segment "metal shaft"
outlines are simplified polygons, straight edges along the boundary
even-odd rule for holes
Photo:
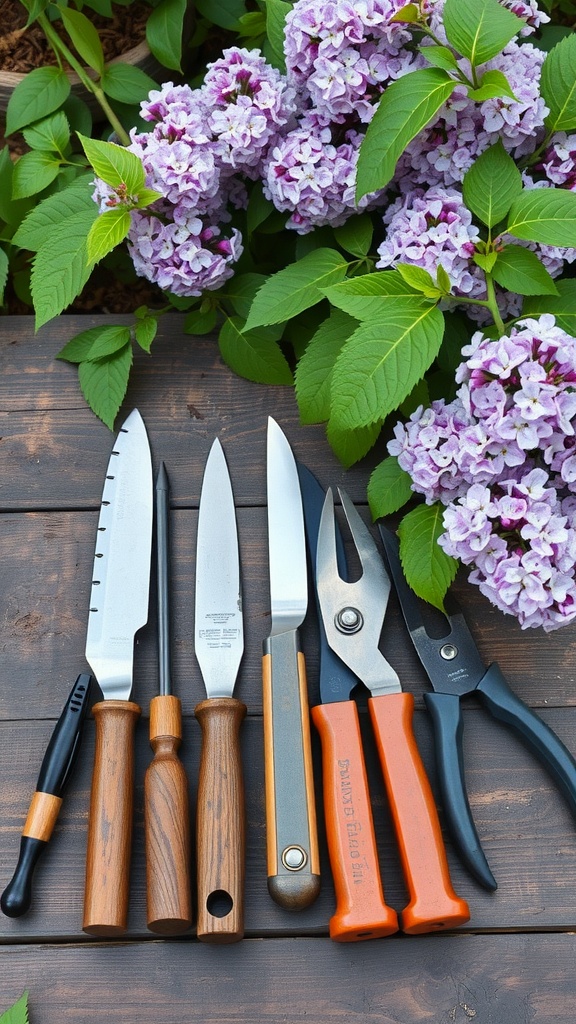
[[[160,463],[155,490],[156,516],[157,568],[157,603],[158,625],[159,678],[159,695],[164,696],[171,694],[170,624],[169,582],[169,481],[164,462]]]

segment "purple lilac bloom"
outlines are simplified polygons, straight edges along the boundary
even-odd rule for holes
[[[564,131],[554,135],[541,163],[538,167],[545,175],[548,182],[554,186],[576,191],[576,134],[567,135]]]

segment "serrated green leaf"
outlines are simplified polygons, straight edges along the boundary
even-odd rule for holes
[[[513,203],[510,212],[506,231],[518,238],[553,246],[572,247],[576,246],[576,192],[554,188],[534,188],[523,190]]]
[[[540,85],[541,93],[550,112],[545,119],[545,124],[551,132],[572,131],[576,126],[576,36],[572,34],[559,42],[548,54],[542,66]]]
[[[301,259],[272,275],[259,290],[252,305],[245,329],[248,331],[260,326],[284,322],[319,302],[324,298],[323,289],[345,277],[348,263],[338,251],[327,249],[317,249]]]
[[[76,364],[82,363],[88,359],[89,352],[97,341],[109,332],[113,332],[114,336],[118,329],[118,326],[105,327],[98,326],[88,329],[74,336],[57,354],[56,358],[65,361]]]
[[[284,43],[284,28],[287,13],[292,9],[292,4],[288,3],[283,0],[265,0],[266,22],[266,31],[270,46],[275,58],[275,66],[281,70],[285,71]]]
[[[28,1024],[28,992],[26,989],[18,1001],[0,1016],[0,1024]]]
[[[523,304],[522,316],[535,317],[545,313],[552,313],[555,317],[556,325],[572,337],[576,337],[576,279],[560,279],[555,282],[558,294],[557,296],[544,296],[528,297]]]
[[[114,188],[122,184],[126,186],[128,194],[137,195],[145,186],[145,174],[143,166],[139,158],[124,147],[116,144],[86,137],[79,134],[79,138],[85,153],[96,174],[107,184]]]
[[[36,314],[36,329],[66,309],[80,292],[89,278],[93,268],[87,261],[86,248],[86,240],[93,218],[92,211],[81,211],[68,218],[59,228],[54,230],[36,254],[33,265],[31,280],[31,288]]]
[[[392,82],[383,93],[360,148],[357,169],[356,201],[365,195],[382,189],[392,180],[398,160],[409,143],[435,116],[458,84],[445,70],[438,68],[425,68],[406,75]]]
[[[389,456],[375,468],[370,477],[367,490],[367,496],[373,520],[390,515],[402,508],[414,495],[411,485],[411,476],[399,466],[397,457]]]
[[[364,457],[375,444],[379,436],[381,428],[379,423],[369,425],[351,430],[344,430],[330,420],[326,429],[327,438],[334,452],[343,466],[347,469]]]
[[[423,45],[420,51],[425,58],[432,65],[448,71],[459,71],[458,63],[454,54],[448,47],[437,45]]]
[[[4,304],[4,290],[8,279],[9,263],[8,257],[4,249],[0,246],[0,305]]]
[[[454,580],[458,567],[458,562],[444,552],[438,543],[438,537],[444,532],[443,523],[444,507],[439,503],[432,505],[421,505],[408,513],[401,521],[398,531],[400,542],[400,556],[405,576],[409,585],[418,596],[440,610],[444,611],[444,599],[450,585]]]
[[[134,328],[134,335],[137,343],[143,350],[149,353],[153,342],[156,336],[158,328],[158,321],[156,317],[152,316],[147,316],[138,320]]]
[[[106,95],[122,103],[138,105],[150,91],[158,88],[157,83],[139,67],[121,62],[107,64],[102,74],[101,86]]]
[[[52,230],[59,228],[67,217],[83,211],[92,213],[94,220],[98,214],[97,208],[91,197],[93,174],[86,174],[78,177],[71,185],[59,192],[46,198],[31,210],[18,229],[13,239],[13,244],[35,252],[43,245]]]
[[[10,135],[57,110],[69,96],[71,87],[70,80],[62,69],[54,67],[42,67],[29,72],[15,88],[9,100],[6,115],[6,135]]]
[[[491,272],[495,281],[508,291],[522,295],[558,294],[556,286],[550,274],[542,264],[534,252],[521,246],[509,244],[498,254]]]
[[[57,112],[23,130],[24,139],[32,149],[58,153],[63,158],[70,142],[70,129],[67,118],[62,110]]]
[[[443,25],[449,42],[459,53],[468,58],[474,67],[482,65],[502,51],[506,44],[523,29],[526,23],[502,5],[496,0],[446,0],[443,10]]]
[[[12,185],[12,198],[17,199],[25,198],[38,194],[54,181],[60,171],[60,162],[54,155],[46,152],[33,150],[22,155],[15,164]]]
[[[129,212],[120,208],[115,208],[100,214],[90,227],[87,239],[87,258],[90,263],[96,264],[126,238],[130,228],[131,218]]]
[[[210,309],[203,312],[199,310],[195,310],[187,314],[184,323],[184,332],[188,334],[200,336],[212,332],[216,326],[217,320],[217,313],[215,309]]]
[[[403,264],[399,263],[396,268],[403,279],[416,291],[421,293],[429,298],[439,298],[441,295],[441,291],[436,285],[431,275],[425,269],[409,264]]]
[[[94,338],[85,358],[86,361],[93,362],[112,356],[125,346],[130,343],[131,338],[130,329],[126,326],[118,325],[114,325],[109,327],[99,329],[98,333]]]
[[[335,425],[345,429],[352,429],[385,419],[404,400],[432,363],[441,346],[444,324],[442,314],[435,306],[414,298],[398,297],[387,302],[385,320],[361,324],[344,345],[333,369],[331,386],[332,416]]]
[[[334,229],[334,237],[341,248],[357,257],[362,258],[369,252],[372,241],[374,227],[371,217],[367,214],[353,215],[341,226]]]
[[[247,331],[243,320],[237,316],[225,320],[219,335],[219,346],[222,357],[228,366],[237,374],[249,380],[264,384],[289,385],[293,383],[292,373],[284,355],[279,347],[265,331],[253,330]]]
[[[341,310],[333,309],[329,317],[323,322],[310,340],[297,366],[295,374],[295,389],[301,422],[307,424],[328,421],[330,417],[330,389],[332,368],[343,345],[353,332],[357,325],[353,319]]]
[[[126,394],[133,356],[131,343],[126,345],[109,358],[91,362],[82,362],[79,366],[79,382],[86,401],[94,413],[113,431],[114,421]]]
[[[514,161],[504,149],[503,144],[499,141],[494,145],[484,151],[465,174],[462,187],[464,201],[469,210],[485,224],[490,227],[500,222],[508,213],[514,201],[522,192],[522,182],[521,175]]]
[[[517,101],[517,98],[513,91],[507,78],[501,71],[495,69],[486,71],[482,76],[477,88],[468,88],[468,94],[470,98],[479,103],[491,98],[497,98],[505,96]]]
[[[324,293],[331,304],[359,320],[382,319],[386,306],[385,299],[395,296],[404,295],[420,298],[418,292],[404,280],[397,270],[371,273],[348,279],[336,285],[324,289]]]
[[[75,49],[86,64],[101,76],[104,69],[105,60],[101,41],[97,30],[93,23],[81,12],[71,7],[56,5],[60,14],[65,28]]]
[[[144,209],[151,205],[159,199],[162,198],[162,194],[154,190],[145,187],[138,192],[138,200],[135,208],[140,209]]]

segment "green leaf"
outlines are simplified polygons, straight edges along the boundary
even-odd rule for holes
[[[510,211],[506,231],[518,238],[553,246],[568,247],[576,247],[576,192],[551,187],[524,189],[514,202]]]
[[[240,20],[246,12],[244,0],[219,0],[218,5],[211,0],[196,0],[195,6],[197,11],[211,23],[225,29],[236,33],[240,27]]]
[[[512,158],[504,149],[503,144],[499,141],[486,150],[474,162],[466,173],[463,180],[463,198],[468,209],[483,223],[490,227],[500,222],[508,213],[514,201],[520,194],[522,190],[521,174]]]
[[[6,1011],[0,1017],[0,1024],[28,1024],[28,993],[27,989],[16,1003],[15,1003]]]
[[[545,313],[552,313],[555,317],[556,325],[572,337],[576,337],[576,279],[561,279],[555,282],[558,294],[557,296],[544,296],[530,297],[525,300],[522,312],[522,316],[538,316]]]
[[[455,56],[451,50],[447,47],[439,45],[423,45],[420,50],[421,53],[430,64],[448,71],[459,72],[458,64]]]
[[[445,70],[438,68],[425,68],[406,75],[392,82],[383,93],[360,148],[357,169],[356,201],[365,195],[382,189],[392,180],[398,160],[411,140],[432,120],[458,84]]]
[[[265,0],[266,22],[266,30],[269,42],[276,61],[276,66],[281,70],[285,70],[284,43],[284,30],[286,15],[292,8],[292,4],[284,1],[286,0]]]
[[[29,211],[34,202],[29,198],[17,201],[12,198],[12,190],[14,171],[14,164],[10,156],[10,151],[7,144],[0,149],[0,220],[11,226],[18,226]]]
[[[70,141],[70,129],[67,118],[62,110],[55,113],[23,130],[24,139],[32,149],[58,153],[63,158]]]
[[[55,67],[42,67],[29,72],[15,88],[9,100],[6,115],[6,135],[12,134],[57,110],[68,97],[71,87],[70,81],[63,70]]]
[[[22,0],[23,5],[29,13],[29,15],[26,26],[27,27],[33,23],[38,18],[40,14],[44,12],[51,0]]]
[[[245,320],[248,318],[251,306],[258,291],[268,279],[265,275],[257,273],[247,273],[235,276],[229,281],[223,294],[226,299],[230,302],[236,314]]]
[[[508,291],[523,295],[558,294],[556,286],[551,276],[542,264],[534,252],[521,246],[511,244],[506,246],[498,255],[491,272],[496,282]]]
[[[331,304],[359,320],[382,319],[385,314],[386,299],[394,296],[403,295],[421,298],[418,294],[402,277],[397,270],[371,273],[348,279],[336,285],[324,289],[325,294]]]
[[[98,177],[113,188],[124,184],[129,195],[137,195],[145,187],[145,174],[143,166],[139,158],[123,146],[86,137],[79,134],[79,138],[88,159]]]
[[[151,205],[159,199],[162,198],[162,194],[154,190],[145,187],[138,192],[136,208],[141,209],[145,208]]]
[[[410,287],[426,296],[426,297],[435,299],[441,297],[441,292],[428,272],[422,268],[408,264],[404,264],[398,263],[397,269],[401,276]]]
[[[131,344],[127,344],[107,359],[91,362],[82,362],[79,366],[79,382],[85,398],[93,412],[113,431],[114,421],[126,394],[133,356]]]
[[[486,71],[482,76],[477,88],[468,88],[468,96],[475,101],[480,103],[491,98],[499,98],[505,96],[517,101],[517,98],[513,91],[507,78],[501,71],[495,69]]]
[[[357,257],[362,258],[369,252],[373,235],[373,223],[369,214],[353,215],[341,226],[334,229],[334,236],[339,246],[346,251]]]
[[[285,357],[277,344],[273,342],[265,331],[253,330],[247,331],[243,319],[237,317],[225,319],[219,335],[219,346],[222,357],[228,366],[237,374],[249,380],[264,384],[289,385],[293,384],[293,376]]]
[[[131,338],[130,329],[125,326],[112,326],[112,327],[100,329],[98,336],[95,338],[86,356],[87,361],[92,362],[107,358],[117,352],[130,342]]]
[[[441,264],[438,264],[437,269],[437,283],[442,295],[451,295],[452,283],[447,272]]]
[[[474,253],[473,258],[473,262],[487,273],[491,273],[498,255],[494,250],[486,253]]]
[[[357,325],[355,321],[345,313],[337,309],[333,309],[329,317],[323,322],[310,340],[297,365],[295,376],[295,389],[301,422],[305,424],[324,422],[330,419],[330,397],[331,375],[334,364],[343,345],[354,331]]]
[[[361,459],[367,454],[377,441],[381,428],[380,423],[372,424],[352,430],[343,430],[330,420],[327,426],[327,438],[333,450],[344,467],[348,468]]]
[[[14,168],[12,191],[13,199],[20,199],[35,195],[42,191],[56,179],[60,169],[60,161],[52,154],[41,151],[31,151],[23,154],[16,162]]]
[[[458,52],[469,59],[474,67],[483,64],[500,53],[509,41],[519,33],[526,23],[500,4],[497,0],[446,0],[443,12],[443,25],[449,42]]]
[[[182,32],[186,14],[188,7],[187,0],[163,0],[148,14],[146,28],[146,37],[148,45],[153,55],[163,67],[174,70],[181,71],[183,41]]]
[[[72,338],[58,353],[56,358],[72,363],[78,364],[88,360],[92,350],[97,351],[96,345],[106,346],[110,340],[110,351],[114,351],[128,342],[131,335],[128,328],[115,325],[109,327],[97,326],[81,332]],[[114,341],[118,338],[118,332],[128,332],[122,339],[121,345],[114,345]]]
[[[572,34],[561,41],[548,54],[542,66],[540,85],[541,93],[550,111],[545,120],[546,127],[553,132],[573,130],[576,126],[576,36]]]
[[[66,218],[82,211],[91,213],[94,220],[98,215],[97,208],[91,197],[93,174],[83,174],[65,189],[46,198],[33,208],[19,227],[13,239],[13,244],[35,252],[41,248],[53,230],[59,228]]]
[[[421,17],[419,5],[415,3],[407,3],[394,14],[390,19],[391,22],[418,23]]]
[[[89,278],[93,268],[87,261],[86,239],[93,220],[92,211],[81,211],[67,218],[59,228],[54,229],[37,253],[34,260],[31,279],[31,287],[36,313],[36,329],[66,309],[80,292]]]
[[[361,324],[344,345],[334,367],[332,378],[332,417],[335,424],[345,429],[351,429],[382,420],[404,400],[432,363],[441,346],[444,324],[442,315],[436,307],[413,298],[398,297],[388,301],[385,319]]]
[[[259,184],[256,184],[252,190],[249,197],[247,211],[247,225],[249,234],[252,234],[262,224],[266,221],[275,208],[271,201],[265,197]]]
[[[313,251],[298,261],[272,275],[259,290],[252,305],[245,329],[250,331],[259,326],[284,322],[323,299],[323,289],[345,277],[348,264],[341,254],[334,250],[321,248]]]
[[[158,328],[158,321],[156,317],[148,315],[138,319],[134,328],[134,336],[140,348],[149,353],[153,342],[156,336]]]
[[[197,310],[190,312],[186,317],[184,323],[184,332],[188,334],[200,336],[212,332],[216,326],[217,320],[217,313],[215,309],[209,309],[204,312]]]
[[[122,242],[129,232],[131,221],[130,213],[123,208],[115,208],[100,214],[92,224],[87,239],[87,257],[89,262],[93,264],[97,263],[106,255]]]
[[[411,476],[399,466],[397,457],[389,456],[375,468],[370,477],[367,490],[368,500],[373,520],[392,514],[400,509],[412,498],[414,493],[411,486]]]
[[[438,537],[444,532],[443,523],[444,507],[439,503],[432,505],[421,505],[411,511],[402,519],[398,531],[400,542],[400,556],[404,572],[409,585],[419,597],[443,611],[445,596],[456,575],[459,563],[444,552],[438,544]]]
[[[4,290],[8,279],[9,263],[8,257],[4,249],[0,246],[0,305],[4,304]]]
[[[101,86],[105,94],[118,101],[127,104],[138,105],[151,90],[158,88],[157,84],[154,80],[138,67],[121,62],[117,62],[106,66],[101,79]]]
[[[101,41],[97,30],[93,23],[81,12],[71,7],[56,5],[60,14],[65,28],[75,49],[86,64],[101,76],[104,69],[105,60]]]

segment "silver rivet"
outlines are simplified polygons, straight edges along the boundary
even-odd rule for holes
[[[363,618],[359,610],[352,607],[345,607],[338,612],[335,619],[336,626],[341,632],[348,633],[353,633],[359,631],[363,625]]]
[[[443,659],[448,661],[452,660],[456,658],[458,654],[458,650],[456,646],[452,644],[448,643],[442,646],[440,650],[440,655]]]
[[[306,852],[300,847],[296,846],[292,846],[285,849],[282,854],[282,861],[285,867],[291,871],[299,871],[305,866],[307,859]]]

